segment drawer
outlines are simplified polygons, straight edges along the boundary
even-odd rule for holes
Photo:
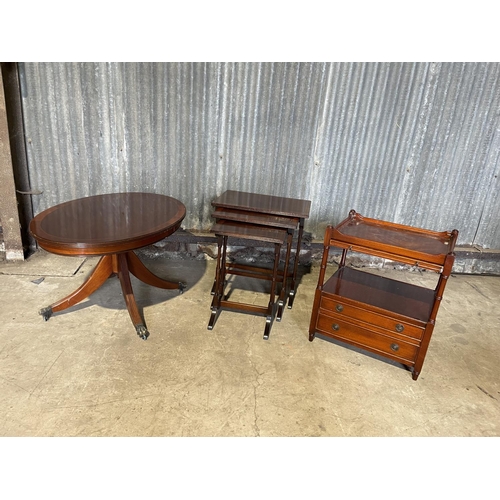
[[[350,323],[324,314],[319,314],[316,328],[320,333],[337,338],[348,343],[352,343],[383,355],[408,363],[414,363],[418,350],[418,346],[390,337]]]
[[[322,296],[321,300],[320,307],[327,310],[346,317],[346,321],[351,317],[364,322],[381,327],[388,330],[388,332],[392,332],[418,339],[422,338],[425,329],[417,326],[385,316],[350,305],[344,302],[339,301]]]

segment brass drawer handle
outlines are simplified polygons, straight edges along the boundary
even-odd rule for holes
[[[338,312],[342,312],[344,308],[343,307],[341,304],[337,304],[336,307],[336,311]]]
[[[398,323],[395,327],[396,331],[400,333],[403,332],[404,328],[404,326],[403,325]]]
[[[332,323],[332,329],[336,331],[338,331],[340,328],[338,324],[334,323],[333,325]]]
[[[399,345],[396,343],[392,343],[390,346],[391,350],[395,351],[396,353],[399,349]]]

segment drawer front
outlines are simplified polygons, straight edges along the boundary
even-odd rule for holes
[[[317,330],[321,333],[349,342],[356,343],[362,347],[364,346],[381,354],[391,356],[389,357],[407,362],[413,363],[417,355],[418,347],[400,340],[383,335],[358,326],[339,319],[335,317],[331,317],[323,314],[318,314]]]
[[[322,296],[320,307],[327,310],[346,317],[347,322],[350,317],[371,324],[376,325],[388,330],[388,332],[392,332],[418,339],[422,338],[424,330],[423,328],[390,318],[376,313],[352,306],[343,302],[332,299]]]

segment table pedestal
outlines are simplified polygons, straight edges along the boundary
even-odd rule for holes
[[[41,314],[46,322],[54,313],[62,311],[82,301],[94,292],[114,273],[118,276],[129,314],[139,337],[146,340],[149,333],[139,312],[135,299],[130,278],[130,273],[143,282],[155,287],[165,289],[178,289],[181,294],[187,285],[181,282],[176,283],[164,280],[160,278],[147,269],[133,251],[104,255],[99,261],[95,269],[85,282],[76,290],[66,297],[40,310],[39,314]]]

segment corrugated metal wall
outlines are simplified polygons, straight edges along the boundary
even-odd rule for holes
[[[498,174],[500,169],[500,64],[494,63],[25,63],[20,66],[31,188],[44,192],[33,199],[35,214],[56,203],[83,196],[110,192],[138,190],[168,194],[184,201],[188,211],[182,227],[197,230],[210,228],[210,201],[228,188],[309,199],[313,208],[305,229],[321,240],[326,224],[340,222],[352,207],[366,216],[438,230],[460,229],[459,244],[473,244],[500,249],[500,203]]]

